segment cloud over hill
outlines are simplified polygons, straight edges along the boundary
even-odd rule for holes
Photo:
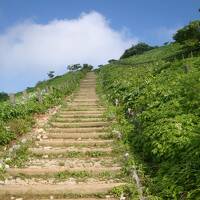
[[[137,38],[129,38],[123,31],[118,31],[113,29],[106,18],[98,12],[82,13],[81,16],[76,19],[57,19],[45,24],[39,24],[33,21],[26,21],[8,28],[5,32],[0,34],[0,67],[1,71],[0,80],[0,90],[13,91],[24,89],[27,86],[34,84],[39,80],[43,79],[49,70],[54,70],[61,74],[64,71],[67,64],[78,63],[89,63],[95,65],[101,64],[112,58],[118,58],[123,52],[127,48],[133,43],[137,42]]]

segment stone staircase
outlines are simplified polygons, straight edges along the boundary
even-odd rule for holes
[[[115,187],[125,185],[124,181],[117,176],[121,169],[120,165],[116,160],[117,155],[113,151],[113,140],[106,137],[109,124],[105,120],[103,115],[105,110],[101,105],[96,94],[96,78],[94,72],[89,72],[85,79],[81,81],[80,90],[74,94],[73,102],[68,103],[64,103],[58,113],[51,119],[47,128],[40,139],[34,142],[34,144],[29,147],[30,159],[25,163],[23,168],[14,167],[6,170],[9,176],[5,184],[0,185],[0,199],[16,199],[20,200],[31,199],[55,199],[59,200],[63,199],[92,200],[99,199],[115,200],[110,191]]]

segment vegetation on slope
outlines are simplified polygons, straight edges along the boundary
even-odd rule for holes
[[[182,54],[182,47],[180,44],[176,43],[173,43],[171,44],[154,49],[143,53],[143,54],[135,56],[134,56],[124,59],[117,61],[116,63],[120,64],[135,65],[139,65],[145,63],[149,63],[157,61],[162,59],[162,60],[173,57],[174,59],[176,54],[177,55]]]
[[[0,92],[0,103],[4,101],[8,100],[9,97],[7,93],[3,92]]]
[[[127,58],[135,55],[139,55],[144,53],[145,52],[153,49],[157,47],[154,47],[142,42],[141,42],[137,44],[132,46],[132,47],[126,50],[125,51],[121,57],[119,58],[122,59]]]
[[[147,187],[154,198],[152,199],[200,199],[200,148],[199,144],[200,140],[200,78],[200,57],[197,56],[184,59],[180,57],[176,58],[177,52],[183,53],[185,50],[181,44],[175,43],[146,52],[143,54],[118,61],[112,64],[106,65],[100,68],[98,73],[101,86],[108,99],[111,103],[115,104],[122,116],[126,117],[120,120],[130,129],[124,128],[123,135],[124,142],[128,144],[132,150],[144,165],[146,175],[151,177],[146,182]],[[174,59],[165,59],[170,56]],[[138,67],[134,67],[136,63]]]
[[[132,146],[133,152],[137,152],[140,156],[148,165],[149,173],[152,177],[152,182],[149,186],[152,193],[166,199],[185,199],[193,195],[199,195],[200,178],[200,162],[199,158],[200,152],[199,144],[200,140],[199,134],[200,114],[199,104],[200,100],[200,80],[199,82],[200,72],[199,68],[200,62],[200,58],[195,58],[172,62],[160,62],[155,64],[143,65],[137,68],[112,65],[106,66],[101,69],[99,75],[101,79],[102,88],[111,102],[118,102],[124,113],[127,117],[128,122],[133,125],[133,129],[128,136],[127,142]],[[188,66],[188,70],[186,70],[185,66]]]
[[[116,65],[117,63],[131,65],[141,65],[139,64],[154,62],[160,60],[172,61],[176,59],[180,59],[185,58],[192,56],[198,56],[199,54],[200,48],[199,43],[200,45],[200,21],[198,20],[197,20],[190,23],[181,29],[177,31],[177,33],[173,36],[174,42],[168,45],[163,46],[158,48],[149,46],[149,45],[142,43],[140,43],[126,50],[124,54],[122,55],[120,61],[115,61]]]
[[[183,28],[177,31],[177,32],[173,37],[175,41],[183,45],[185,47],[183,48],[190,49],[199,48],[200,36],[200,21],[198,20],[192,22]]]
[[[54,106],[59,104],[65,96],[70,94],[78,87],[80,79],[87,73],[88,69],[85,69],[74,72],[70,72],[61,76],[56,77],[47,81],[40,82],[36,87],[28,90],[29,93],[36,94],[38,93],[38,88],[42,92],[39,96],[33,95],[25,101],[22,99],[16,103],[16,105],[11,104],[9,101],[0,103],[0,145],[6,145],[12,140],[21,135],[27,132],[34,123],[33,116],[34,114],[43,113],[48,109]],[[44,92],[44,88],[51,88],[48,92]]]

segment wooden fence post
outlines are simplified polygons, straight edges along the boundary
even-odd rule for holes
[[[28,95],[26,90],[24,90],[23,93],[23,97],[26,101],[28,99]]]
[[[184,68],[184,72],[187,73],[189,72],[189,66],[190,65],[186,64],[182,67]]]
[[[9,94],[10,103],[13,105],[17,104],[16,103],[15,94],[11,93],[12,94]]]
[[[38,87],[37,92],[37,98],[40,103],[42,103],[42,98],[41,91]]]
[[[45,91],[45,93],[49,93],[49,88],[50,87],[46,86]]]
[[[53,93],[53,88],[54,87],[50,86],[50,93]]]

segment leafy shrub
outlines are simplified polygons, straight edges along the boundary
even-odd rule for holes
[[[6,102],[0,103],[0,120],[2,123],[0,126],[0,145],[4,145],[9,143],[13,139],[17,136],[21,135],[27,132],[32,125],[34,124],[33,119],[34,114],[44,113],[45,111],[53,106],[60,104],[64,97],[70,94],[77,88],[80,81],[88,71],[90,69],[86,68],[75,72],[70,72],[62,76],[56,77],[51,79],[47,81],[40,82],[36,87],[31,89],[33,91],[37,91],[38,88],[42,89],[48,86],[53,87],[51,92],[47,93],[42,96],[42,102],[35,96],[34,96],[25,102],[14,105],[10,104],[10,102]],[[7,128],[4,127],[9,127],[9,131]]]
[[[0,124],[0,145],[4,145],[8,144],[11,140],[15,139],[15,134],[7,130],[3,124],[1,122]]]
[[[7,93],[1,92],[0,95],[0,102],[1,102],[5,101],[9,99],[9,97]]]
[[[148,168],[147,172],[152,178],[152,183],[147,183],[152,193],[164,199],[189,199],[189,196],[197,195],[200,184],[200,159],[199,161],[200,149],[199,145],[200,139],[199,125],[200,123],[200,83],[199,79],[200,75],[200,58],[194,58],[171,62],[160,61],[146,65],[146,63],[137,67],[130,67],[118,64],[105,66],[100,69],[98,74],[101,86],[111,103],[119,102],[118,108],[126,117],[127,122],[132,126],[132,130],[126,137],[133,151],[147,164]],[[188,71],[185,70],[185,65],[188,65]]]
[[[141,43],[143,42],[139,43],[136,45],[134,45],[130,48],[126,50],[125,51],[123,55],[122,55],[120,59],[122,59],[127,58],[131,56],[143,54],[145,52],[153,49],[157,47],[155,47],[151,46],[145,43]]]
[[[200,38],[200,21],[198,20],[197,20],[190,23],[186,26],[179,30],[177,32],[173,37],[175,41],[179,43],[184,45],[185,47],[190,48],[198,47],[199,46]]]
[[[34,123],[33,119],[30,117],[28,117],[24,119],[15,119],[11,120],[8,124],[9,130],[13,133],[18,136],[28,132],[30,129],[30,128]]]

